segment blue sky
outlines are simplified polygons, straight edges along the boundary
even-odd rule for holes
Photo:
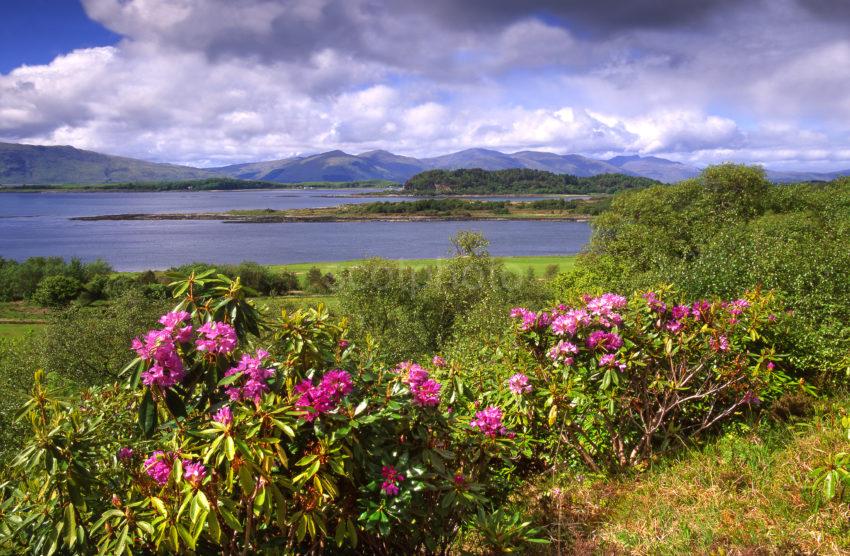
[[[756,163],[777,169],[835,170],[850,166],[850,1],[829,0],[603,0],[567,2],[553,0],[141,0],[0,0],[0,141],[69,145],[144,159],[208,166],[340,149],[356,153],[378,148],[413,156],[430,156],[476,146],[510,152],[529,149],[607,157],[623,154],[657,155],[697,165],[728,161]]]
[[[6,73],[21,65],[47,64],[60,55],[75,49],[111,45],[119,41],[120,36],[110,31],[87,16],[81,4],[75,0],[0,0],[0,73]]]

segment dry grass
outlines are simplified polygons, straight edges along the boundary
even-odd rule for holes
[[[531,486],[523,499],[534,501],[529,510],[542,522],[547,523],[552,540],[551,554],[709,554],[713,555],[850,554],[850,510],[846,504],[822,504],[811,491],[810,470],[824,461],[827,454],[847,448],[847,441],[835,419],[827,412],[827,417],[816,418],[801,426],[770,425],[761,431],[749,430],[729,434],[701,450],[687,452],[635,477],[616,480],[562,479],[554,490],[550,481],[535,491]]]

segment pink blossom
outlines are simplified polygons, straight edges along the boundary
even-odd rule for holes
[[[413,403],[420,406],[426,407],[439,405],[440,397],[441,384],[432,379],[428,379],[415,387],[411,387],[411,392],[413,396]]]
[[[623,345],[623,341],[621,337],[614,333],[597,330],[591,333],[586,340],[587,346],[592,349],[595,348],[600,347],[607,351],[614,351],[618,349]]]
[[[578,353],[578,347],[574,344],[570,342],[561,340],[550,349],[548,355],[555,362],[561,362],[567,365],[572,365],[573,359],[570,355]]]
[[[161,485],[165,485],[168,481],[172,467],[171,462],[172,456],[162,451],[154,451],[150,457],[144,463],[144,468],[146,473],[155,481]]]
[[[213,420],[222,424],[227,425],[231,424],[233,418],[232,411],[230,407],[225,405],[218,410],[213,416]]]
[[[131,459],[134,453],[133,449],[129,447],[123,447],[117,451],[117,459],[124,461]]]
[[[183,479],[197,487],[202,482],[206,475],[206,468],[202,463],[183,459]]]
[[[676,333],[680,332],[682,330],[683,326],[682,322],[678,320],[672,320],[666,323],[666,329],[671,332]]]
[[[433,366],[438,368],[442,368],[446,367],[446,360],[442,357],[438,355],[435,355],[432,360],[432,364]]]
[[[729,344],[728,340],[726,336],[721,335],[717,338],[710,338],[709,343],[711,348],[716,351],[722,352],[729,351]]]
[[[668,306],[658,298],[656,293],[651,291],[643,294],[643,298],[645,299],[650,310],[656,313],[662,314],[666,312]]]
[[[480,432],[494,439],[498,435],[508,435],[508,431],[502,422],[503,414],[502,410],[495,406],[490,406],[483,410],[476,412],[475,419],[470,422],[471,428],[478,428]]]
[[[562,336],[573,336],[580,327],[590,325],[592,321],[591,317],[586,311],[579,309],[571,309],[560,315],[553,318],[551,326],[552,333]]]
[[[529,382],[529,378],[523,373],[517,373],[509,378],[509,388],[512,393],[516,395],[521,395],[532,391],[532,387]]]
[[[383,466],[381,473],[384,480],[382,483],[381,488],[384,493],[389,496],[396,496],[399,492],[398,484],[405,479],[404,475],[398,472],[392,465],[388,466]]]
[[[686,305],[677,305],[672,308],[671,313],[672,317],[677,320],[680,320],[686,317],[690,314],[690,308]]]
[[[254,358],[248,354],[243,354],[238,364],[225,372],[225,376],[230,376],[241,373],[240,380],[242,384],[235,384],[226,388],[226,392],[232,401],[251,400],[258,404],[261,400],[263,394],[269,391],[268,380],[274,376],[274,370],[263,366],[263,361],[269,354],[264,350],[258,350]]]
[[[347,349],[349,345],[350,345],[348,341],[344,339],[342,339],[338,341],[338,347],[342,350],[343,350]]]
[[[295,392],[300,395],[295,405],[299,409],[306,411],[302,418],[309,422],[314,420],[317,416],[334,410],[343,397],[349,394],[354,389],[349,373],[343,370],[331,370],[326,373],[318,385],[314,385],[310,380],[304,380],[295,387]]]
[[[599,364],[600,367],[615,367],[622,371],[626,370],[626,365],[623,361],[618,361],[615,354],[608,354],[606,353],[600,357]]]
[[[216,354],[225,355],[230,353],[235,349],[238,339],[234,328],[227,323],[211,321],[204,324],[197,332],[204,337],[196,339],[196,350]]]
[[[767,365],[767,369],[768,371],[772,371],[775,369],[775,365],[774,362],[770,361]]]
[[[693,317],[697,320],[703,320],[707,317],[710,310],[711,305],[707,300],[702,300],[693,303],[691,309],[691,313]]]

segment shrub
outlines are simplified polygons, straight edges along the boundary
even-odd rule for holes
[[[53,275],[45,278],[40,282],[32,297],[33,301],[38,304],[45,307],[59,307],[67,305],[76,298],[82,292],[82,284],[75,278],[62,275]]]
[[[548,425],[560,431],[560,436],[593,470],[639,465],[652,457],[655,452],[677,442],[688,442],[737,414],[776,398],[796,385],[782,369],[771,341],[771,329],[777,319],[771,308],[771,297],[754,293],[730,302],[699,301],[691,305],[674,305],[670,298],[651,291],[630,299],[612,294],[586,299],[579,307],[559,306],[550,311],[538,313],[519,308],[513,311],[519,338],[539,364],[533,386],[539,411],[548,410]]]

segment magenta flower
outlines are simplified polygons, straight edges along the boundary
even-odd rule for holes
[[[399,492],[398,484],[405,479],[404,475],[400,473],[392,466],[383,466],[381,473],[384,480],[381,486],[382,491],[388,496],[396,496]]]
[[[442,357],[438,355],[435,355],[432,360],[432,365],[433,365],[438,368],[443,368],[447,366],[446,360]]]
[[[615,354],[609,354],[605,353],[607,354],[602,355],[599,362],[599,367],[608,367],[617,368],[621,371],[624,371],[626,369],[626,365],[623,361],[618,361]]]
[[[517,373],[509,378],[509,388],[512,393],[516,395],[521,395],[532,391],[532,387],[529,382],[529,378],[525,375],[521,373]]]
[[[665,313],[667,309],[667,305],[658,298],[656,293],[651,291],[644,294],[643,293],[643,297],[646,302],[650,310],[656,313],[661,314]]]
[[[772,371],[775,369],[775,365],[774,362],[770,361],[767,365],[767,369],[768,371]]]
[[[721,352],[729,351],[729,344],[728,340],[726,336],[722,335],[716,338],[712,338],[708,341],[710,346],[714,351]]]
[[[305,380],[295,386],[295,393],[300,395],[295,405],[298,409],[306,411],[302,417],[307,421],[313,421],[317,416],[334,410],[343,397],[349,394],[353,389],[350,374],[342,370],[333,370],[327,372],[318,385],[314,385],[310,380]]]
[[[233,417],[231,408],[228,406],[222,406],[213,416],[213,420],[222,424],[227,425],[231,424]]]
[[[201,462],[197,462],[190,460],[183,460],[183,479],[197,487],[202,482],[206,475],[206,468]]]
[[[420,406],[427,407],[431,407],[439,405],[440,401],[441,384],[432,379],[428,379],[414,387],[411,387],[411,392],[413,396],[413,403]]]
[[[502,423],[503,413],[501,409],[495,406],[490,406],[485,409],[476,413],[475,419],[470,422],[470,427],[479,429],[480,432],[494,439],[498,435],[508,436],[508,431]]]
[[[586,342],[588,347],[592,349],[598,347],[600,347],[607,351],[614,351],[618,349],[623,345],[623,341],[621,337],[614,333],[613,333],[598,330],[591,333],[588,337]]]
[[[211,321],[206,323],[202,327],[198,329],[198,334],[202,336],[196,342],[196,350],[205,352],[216,355],[217,354],[225,355],[230,353],[235,349],[238,339],[234,328],[227,323]]]
[[[687,305],[677,305],[672,308],[671,313],[672,317],[677,320],[681,320],[689,315],[691,311]]]
[[[711,304],[706,300],[702,300],[693,303],[691,309],[691,313],[693,317],[697,320],[703,320],[707,317],[711,307]]]
[[[561,340],[547,352],[549,356],[555,363],[560,362],[567,366],[571,365],[573,363],[573,359],[572,355],[578,353],[578,347],[574,344],[570,342]]]
[[[172,456],[162,451],[154,451],[150,457],[144,463],[144,471],[155,481],[161,485],[165,485],[168,481],[172,469],[171,460]]]
[[[243,354],[238,364],[225,372],[225,377],[241,373],[241,385],[237,383],[224,389],[232,401],[251,400],[259,405],[262,395],[269,391],[268,380],[274,376],[274,370],[263,366],[263,361],[270,354],[263,350],[258,350],[254,358],[247,354]]]
[[[342,339],[338,341],[338,347],[342,350],[343,350],[347,349],[349,345],[350,345],[348,341],[344,339]]]
[[[153,363],[151,367],[142,372],[142,382],[148,386],[157,386],[163,389],[169,388],[181,382],[185,376],[183,363],[178,353],[172,334],[169,330],[149,330],[143,338],[137,338],[132,341],[132,348],[142,360],[148,361]]]
[[[129,447],[123,447],[118,450],[117,455],[117,459],[124,461],[131,459],[134,453],[133,449]]]

